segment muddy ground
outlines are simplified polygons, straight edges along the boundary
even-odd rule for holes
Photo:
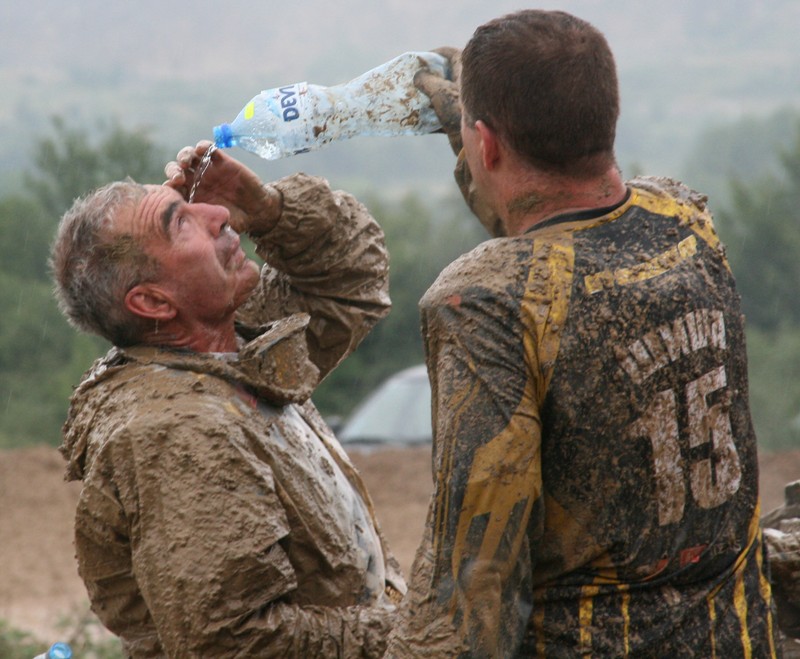
[[[57,638],[59,621],[86,614],[88,606],[83,586],[76,574],[72,544],[72,518],[79,485],[62,481],[64,463],[55,449],[40,447],[31,449],[0,452],[0,617],[14,626],[31,632],[46,640]],[[422,530],[431,486],[430,451],[425,448],[352,454],[373,496],[386,535],[404,569],[408,571]],[[762,510],[767,511],[781,504],[785,482],[800,479],[800,451],[761,455]]]

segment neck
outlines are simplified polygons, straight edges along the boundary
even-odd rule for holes
[[[214,325],[201,324],[189,327],[174,320],[156,324],[151,332],[147,333],[142,342],[151,345],[189,350],[200,353],[207,352],[238,352],[238,342],[232,317],[227,322]]]
[[[566,213],[607,207],[622,202],[627,192],[626,187],[617,168],[613,166],[599,176],[587,178],[575,178],[526,168],[517,172],[516,176],[508,177],[499,191],[498,206],[508,235],[520,235],[532,227],[552,217]]]

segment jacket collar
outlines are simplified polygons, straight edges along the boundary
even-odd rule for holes
[[[319,369],[310,361],[305,334],[309,321],[308,314],[298,313],[257,328],[236,326],[241,337],[255,337],[243,344],[238,353],[202,353],[151,346],[136,346],[118,350],[115,361],[120,358],[125,362],[135,362],[146,365],[156,364],[175,369],[206,373],[245,385],[255,391],[257,395],[276,405],[305,402],[319,383]]]

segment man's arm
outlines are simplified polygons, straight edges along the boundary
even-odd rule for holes
[[[442,47],[434,50],[449,59],[451,75],[449,79],[438,73],[423,69],[419,71],[415,77],[415,86],[428,96],[452,148],[453,152],[458,156],[454,172],[454,177],[469,208],[493,238],[505,235],[501,220],[497,214],[480,195],[474,183],[470,169],[464,154],[461,133],[461,124],[462,112],[459,89],[461,69],[461,50],[450,47]]]
[[[469,281],[469,272],[491,272],[493,264],[469,262],[471,255],[447,268],[421,302],[433,401],[435,487],[430,506],[425,538],[412,570],[409,594],[401,606],[401,618],[390,637],[387,657],[497,657],[514,656],[525,631],[532,604],[531,577],[532,566],[528,532],[533,518],[537,534],[543,529],[538,384],[530,378],[530,362],[523,353],[518,301],[504,294],[504,284],[491,289]],[[498,251],[493,266],[515,261],[508,251]]]
[[[273,183],[283,199],[280,217],[264,231],[251,231],[258,252],[266,261],[259,286],[239,312],[239,318],[248,324],[260,324],[292,313],[303,312],[311,315],[307,335],[310,356],[323,377],[352,352],[371,329],[390,309],[388,290],[388,257],[382,231],[365,207],[349,194],[331,190],[325,179],[297,174]]]

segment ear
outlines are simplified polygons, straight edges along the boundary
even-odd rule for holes
[[[487,171],[493,170],[497,165],[501,154],[500,143],[497,134],[487,125],[481,119],[475,122],[475,129],[478,133],[479,137],[479,144],[483,165]]]
[[[127,309],[135,315],[156,320],[169,320],[175,317],[177,310],[175,303],[169,293],[157,285],[147,283],[137,285],[130,289],[125,297],[124,303]]]

